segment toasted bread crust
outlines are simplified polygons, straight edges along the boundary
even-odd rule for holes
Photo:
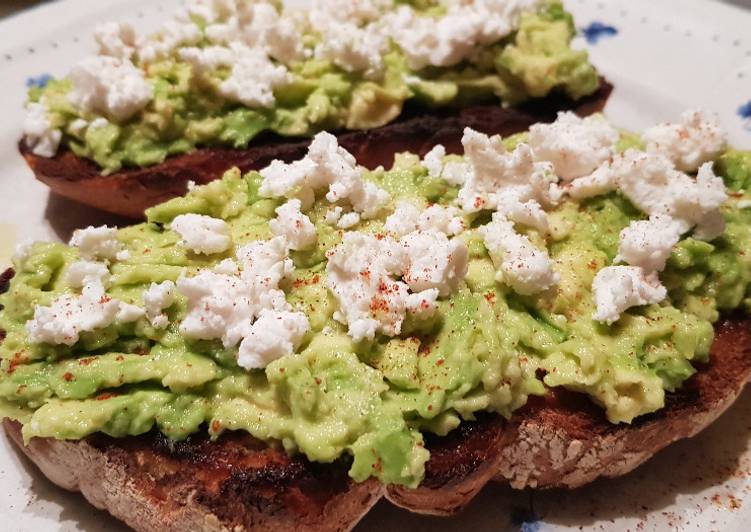
[[[221,148],[202,148],[187,154],[170,157],[164,163],[141,169],[126,169],[104,176],[97,165],[64,149],[52,158],[39,157],[30,152],[23,141],[19,141],[19,150],[38,179],[46,184],[57,194],[112,213],[133,218],[141,218],[146,208],[186,193],[188,181],[204,184],[220,177],[227,169],[238,166],[243,172],[262,168],[275,159],[290,161],[304,157],[310,139],[290,139],[267,135],[254,141],[251,147],[241,150]],[[600,88],[595,93],[575,102],[555,95],[517,108],[504,108],[498,105],[473,106],[456,110],[434,110],[427,112],[407,112],[395,122],[372,130],[339,132],[339,143],[350,151],[362,165],[372,168],[382,165],[390,167],[395,152],[409,151],[423,155],[436,144],[443,143],[449,153],[461,153],[461,138],[464,127],[471,127],[485,133],[507,135],[526,130],[534,123],[554,121],[558,110],[570,109],[583,116],[602,110],[612,90],[612,85],[601,79]]]
[[[300,457],[290,457],[282,450],[274,449],[246,434],[231,433],[212,443],[201,436],[172,446],[162,437],[154,433],[133,438],[116,439],[97,435],[78,441],[62,441],[45,438],[34,438],[24,447],[19,424],[5,419],[4,428],[11,438],[51,481],[66,489],[80,491],[92,505],[107,511],[137,530],[151,532],[196,530],[218,531],[237,530],[329,531],[350,530],[381,496],[382,488],[374,478],[358,485],[347,476],[347,463],[315,464]]]

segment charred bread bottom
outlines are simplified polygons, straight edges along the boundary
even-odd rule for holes
[[[141,218],[145,209],[185,193],[188,181],[204,184],[220,177],[228,169],[237,166],[244,172],[265,167],[275,158],[288,162],[304,157],[310,139],[292,139],[269,135],[258,139],[248,149],[204,148],[186,154],[171,157],[161,164],[139,169],[126,169],[107,175],[102,175],[100,166],[63,148],[52,158],[39,157],[30,152],[23,140],[19,141],[19,150],[38,179],[46,184],[57,194],[111,213],[133,218]],[[396,122],[368,131],[343,131],[338,134],[340,144],[354,155],[358,163],[371,169],[381,165],[390,167],[395,153],[407,151],[423,155],[438,143],[443,144],[449,153],[462,153],[461,138],[464,127],[470,127],[487,134],[508,135],[527,130],[533,123],[554,121],[559,110],[572,110],[583,117],[602,110],[614,87],[602,78],[599,89],[591,95],[576,101],[557,95],[530,102],[518,108],[504,108],[497,104],[474,106],[458,109],[407,111]]]

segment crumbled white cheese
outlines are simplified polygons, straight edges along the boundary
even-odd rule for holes
[[[309,322],[304,313],[296,312],[269,310],[264,309],[250,328],[247,335],[240,344],[238,355],[238,365],[247,369],[264,368],[271,362],[283,356],[291,354],[296,350],[305,334],[309,329]]]
[[[201,74],[212,71],[222,66],[227,66],[232,65],[236,57],[236,53],[232,50],[224,46],[208,46],[203,48],[195,47],[187,47],[181,48],[178,52],[179,57],[191,65],[194,72]]]
[[[258,42],[262,44],[270,56],[279,61],[286,64],[302,59],[305,55],[301,32],[291,17],[285,16],[279,16],[275,9],[270,6],[262,4],[255,4],[256,11],[251,26],[245,31],[258,36]]]
[[[202,33],[198,26],[191,21],[169,20],[161,28],[157,38],[146,39],[138,48],[137,53],[139,60],[144,63],[153,63],[166,58],[177,49],[182,46],[190,45],[198,43],[202,37]]]
[[[170,229],[179,234],[182,239],[181,244],[193,252],[200,254],[211,254],[223,252],[230,248],[232,242],[228,225],[224,220],[204,215],[191,213],[179,215],[170,222]]]
[[[101,113],[118,122],[126,120],[144,108],[152,99],[153,91],[142,70],[135,67],[131,61],[105,56],[94,56],[85,59],[74,66],[70,73],[72,89],[68,97],[73,105],[86,112]]]
[[[109,121],[105,118],[101,117],[97,117],[92,121],[91,122],[89,126],[90,129],[97,129],[102,128],[108,125]]]
[[[471,166],[467,163],[462,161],[446,161],[444,164],[441,176],[447,183],[457,186],[462,186],[468,179],[472,172]]]
[[[699,239],[712,240],[724,231],[724,221],[719,208],[728,198],[723,180],[714,174],[711,163],[705,163],[700,167],[696,179],[678,170],[669,159],[658,153],[648,153],[630,149],[599,167],[592,175],[574,180],[567,190],[570,196],[581,199],[616,189],[625,196],[640,210],[650,215],[665,214],[684,223],[684,233],[695,226],[694,235]]]
[[[322,176],[315,162],[308,157],[289,163],[276,159],[269,164],[259,172],[263,179],[259,189],[259,194],[268,198],[291,197],[301,189],[309,189],[320,188],[328,184],[328,180],[333,179],[333,176]],[[315,183],[311,182],[315,179]]]
[[[633,266],[639,266],[649,272],[663,270],[673,248],[678,242],[685,229],[685,225],[666,215],[660,214],[654,214],[648,220],[634,221],[621,231],[619,251],[614,262],[624,262]]]
[[[427,169],[430,176],[436,178],[442,178],[450,184],[458,186],[463,185],[471,171],[470,165],[466,162],[453,160],[443,162],[446,155],[446,150],[443,145],[439,144],[433,147],[424,157],[421,162],[422,166]]]
[[[371,24],[362,28],[352,23],[341,22],[328,18],[325,24],[315,28],[323,34],[321,40],[315,49],[315,56],[330,61],[348,72],[363,72],[366,78],[376,78],[381,74],[383,67],[383,53],[388,49],[388,41],[385,34],[377,24]]]
[[[315,244],[317,237],[316,229],[309,217],[301,212],[301,201],[298,199],[291,199],[275,210],[277,217],[269,222],[269,224],[272,234],[284,237],[288,242],[290,249],[297,250],[305,249]]]
[[[16,245],[12,259],[13,263],[17,269],[22,269],[26,261],[31,257],[33,250],[33,241],[29,239],[25,239],[25,240]]]
[[[303,57],[304,53],[301,32],[291,17],[280,14],[274,6],[265,2],[239,2],[220,12],[212,13],[207,20],[208,24],[205,29],[205,33],[210,42],[225,45],[234,42],[241,42],[251,47],[265,51],[268,55],[283,63],[288,64]]]
[[[374,217],[390,200],[389,194],[375,184],[362,178],[363,169],[357,165],[353,156],[338,144],[336,137],[325,132],[316,135],[310,145],[305,158],[288,164],[276,160],[260,171],[263,180],[259,189],[261,195],[267,197],[292,197],[311,198],[316,190],[328,187],[327,199],[331,202],[348,201],[355,212],[365,219]]]
[[[676,219],[684,221],[689,227],[697,225],[696,232],[700,238],[711,239],[717,237],[724,229],[724,225],[717,219],[719,207],[728,199],[723,180],[713,174],[711,163],[705,163],[700,169],[696,179],[675,169],[671,161],[661,155],[628,150],[623,156],[615,159],[611,167],[619,191],[623,194],[638,208],[648,214],[667,214]]]
[[[539,249],[534,246],[527,236],[517,233],[513,228],[513,224],[500,213],[496,212],[493,216],[492,222],[480,228],[480,232],[484,238],[485,245],[498,271],[498,280],[507,284],[518,293],[524,295],[534,294],[547,289],[558,283],[561,276],[553,268],[553,264],[546,250]]]
[[[444,165],[443,159],[446,155],[446,151],[444,146],[440,144],[436,144],[431,150],[426,153],[421,162],[423,167],[428,170],[429,176],[437,178],[441,177]]]
[[[501,206],[507,209],[512,202],[523,202],[534,201],[542,205],[549,205],[554,201],[551,192],[555,187],[557,179],[550,163],[535,161],[531,148],[526,143],[519,144],[513,152],[508,152],[498,136],[490,137],[466,127],[462,140],[467,161],[471,165],[472,171],[459,192],[458,200],[464,211],[469,213]]]
[[[137,35],[134,29],[130,24],[121,22],[107,22],[97,26],[94,33],[95,39],[98,45],[98,54],[125,60],[130,60],[134,55],[137,45]]]
[[[138,306],[121,302],[120,303],[120,307],[116,316],[115,320],[119,322],[126,323],[133,322],[139,319],[145,315],[144,309]]]
[[[578,178],[569,183],[565,190],[568,195],[575,199],[584,199],[605,194],[616,189],[615,176],[611,170],[611,164],[607,162],[600,165],[591,175]]]
[[[457,208],[451,206],[447,207],[435,204],[421,211],[412,201],[400,200],[397,204],[394,213],[387,217],[384,226],[385,230],[400,237],[417,230],[424,231],[436,231],[444,233],[449,236],[457,235],[466,229],[466,225]]]
[[[80,260],[72,263],[68,266],[65,276],[65,282],[73,288],[80,288],[88,284],[97,282],[106,287],[109,283],[110,273],[106,263],[84,260]]]
[[[237,264],[229,259],[224,260],[213,270],[200,270],[194,277],[178,279],[177,288],[187,299],[187,315],[180,325],[181,333],[190,338],[211,339],[220,338],[226,348],[239,344],[238,363],[244,368],[259,368],[276,358],[293,352],[309,327],[307,319],[303,313],[294,312],[285,298],[284,292],[278,288],[278,283],[295,269],[288,255],[288,243],[284,237],[275,237],[267,241],[256,241],[237,249],[237,257],[243,267],[241,272]]]
[[[105,226],[89,226],[83,229],[75,230],[68,244],[78,248],[82,258],[87,259],[127,260],[127,251],[124,251],[122,243],[117,239],[117,228]]]
[[[239,275],[240,271],[239,266],[235,260],[231,259],[224,259],[218,263],[214,266],[213,271],[217,273],[229,275]]]
[[[177,282],[177,290],[186,297],[187,313],[179,327],[180,333],[189,338],[200,339],[221,339],[225,347],[235,346],[246,334],[251,323],[256,309],[252,303],[249,287],[243,279],[237,276],[217,273],[210,270],[202,270],[193,277],[181,277]]]
[[[435,66],[452,66],[467,58],[475,49],[478,44],[487,45],[504,38],[518,27],[522,13],[534,10],[540,5],[541,0],[485,0],[474,2],[453,2],[447,8],[445,13],[438,17],[422,16],[409,6],[402,6],[391,14],[383,18],[383,24],[404,53],[411,69],[418,70],[430,65]]]
[[[326,212],[325,219],[326,223],[330,225],[336,225],[341,218],[343,213],[343,208],[340,206],[336,206],[331,208]]]
[[[444,232],[419,230],[408,234],[401,238],[399,243],[404,249],[408,258],[408,264],[404,270],[403,279],[414,293],[430,289],[437,289],[440,296],[446,296],[457,289],[458,285],[466,277],[468,262],[468,250],[463,241],[457,239],[449,240]]]
[[[419,70],[429,65],[445,67],[455,65],[468,55],[475,48],[477,34],[479,33],[480,21],[466,12],[457,10],[438,19],[418,15],[411,7],[401,6],[389,19],[387,23],[391,28],[392,37],[405,54],[408,66],[414,70]]]
[[[68,130],[71,134],[79,136],[84,134],[86,130],[89,126],[89,122],[87,120],[80,118],[75,118],[68,126]]]
[[[265,51],[235,43],[231,43],[230,48],[237,53],[230,74],[219,86],[219,92],[225,97],[231,100],[237,101],[249,107],[272,107],[275,101],[273,90],[278,87],[286,85],[291,82],[292,78],[286,67],[272,62]]]
[[[346,232],[341,244],[327,253],[327,285],[338,301],[339,309],[334,315],[335,319],[349,326],[349,335],[356,341],[373,338],[378,331],[390,336],[399,334],[407,311],[415,311],[423,318],[435,311],[435,300],[438,290],[426,291],[410,294],[407,284],[394,278],[404,273],[409,264],[409,257],[404,247],[390,237],[380,238],[370,234],[355,232]]]
[[[65,294],[58,297],[48,306],[36,306],[33,318],[25,324],[30,343],[39,343],[73,345],[78,341],[81,333],[103,328],[117,321],[127,322],[139,319],[144,313],[139,307],[121,302],[106,295],[103,284],[96,279],[88,279],[82,290],[82,295]]]
[[[265,288],[276,288],[281,280],[292,273],[294,266],[288,255],[288,244],[285,238],[278,236],[266,241],[256,241],[241,247],[237,251],[237,256],[243,267],[242,277],[251,284],[261,286]]]
[[[341,229],[348,229],[355,226],[361,221],[361,217],[358,213],[354,212],[350,212],[342,215],[337,222],[337,227]]]
[[[660,282],[656,272],[648,273],[642,268],[634,266],[610,266],[599,270],[593,282],[593,290],[596,307],[596,311],[593,316],[594,320],[611,324],[617,321],[620,317],[621,313],[630,307],[658,303],[666,297],[667,293],[665,288]]]
[[[394,4],[394,0],[312,0],[310,11],[310,20],[313,25],[323,23],[328,19],[333,19],[338,21],[351,23],[359,26],[379,19]]]
[[[43,102],[29,102],[26,107],[26,111],[23,123],[23,127],[24,141],[29,149],[36,155],[43,157],[53,157],[57,152],[62,136],[62,132],[58,129],[53,127],[48,114],[48,108]]]
[[[686,172],[694,172],[704,163],[714,160],[726,149],[726,136],[719,126],[715,117],[709,116],[700,110],[690,110],[682,113],[680,123],[663,123],[647,129],[642,135],[647,151],[661,153],[671,160],[679,170]]]
[[[162,311],[174,304],[175,296],[175,283],[169,280],[161,283],[151,283],[150,287],[144,291],[142,297],[146,315],[152,326],[158,329],[164,328],[169,324],[168,316]]]
[[[537,161],[549,161],[553,166],[555,173],[564,181],[568,181],[591,174],[594,170],[613,155],[614,145],[618,142],[620,135],[602,116],[597,115],[581,118],[572,112],[559,112],[556,120],[549,124],[535,124],[530,127],[528,142]]]

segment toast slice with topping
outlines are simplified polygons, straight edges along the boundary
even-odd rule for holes
[[[96,435],[75,442],[36,437],[24,446],[20,424],[6,419],[2,425],[12,440],[51,481],[66,489],[79,491],[96,507],[104,509],[139,531],[206,530],[350,530],[384,494],[393,503],[420,514],[451,515],[466,506],[488,481],[508,482],[513,488],[575,488],[601,477],[615,477],[626,474],[675,441],[695,435],[711,423],[733,403],[751,377],[751,318],[731,317],[718,323],[709,362],[678,390],[668,395],[665,408],[637,419],[630,425],[612,425],[601,410],[584,396],[563,390],[549,390],[546,396],[533,399],[508,422],[496,415],[480,414],[475,422],[466,422],[446,437],[427,436],[426,445],[431,452],[420,487],[413,489],[393,485],[384,490],[376,479],[357,484],[347,477],[348,465],[340,461],[333,464],[314,464],[301,457],[293,457],[245,434],[229,432],[213,443],[199,434],[175,445],[156,432],[136,437],[118,438]],[[10,269],[0,276],[0,292],[5,290],[14,273]]]

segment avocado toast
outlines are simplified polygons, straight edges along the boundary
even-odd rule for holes
[[[8,430],[50,478],[67,487],[81,489],[91,500],[139,529],[244,527],[349,528],[385,490],[391,500],[418,512],[445,513],[458,509],[493,476],[519,487],[578,486],[600,475],[621,475],[672,441],[699,431],[730,404],[750,376],[748,322],[730,313],[747,312],[749,299],[749,153],[726,149],[721,131],[701,112],[689,112],[676,124],[660,124],[640,135],[618,132],[599,115],[584,119],[565,112],[553,123],[501,140],[467,129],[463,138],[465,157],[446,155],[439,145],[423,158],[400,154],[391,170],[365,170],[327,134],[317,134],[304,158],[289,164],[277,161],[256,173],[228,172],[224,178],[147,211],[147,223],[124,229],[88,228],[75,234],[70,245],[40,244],[19,250],[15,276],[2,300],[2,404]],[[84,476],[77,459],[98,465]]]
[[[558,1],[490,2],[393,2],[389,0],[352,3],[328,0],[314,3],[309,11],[279,10],[273,2],[189,2],[154,36],[140,36],[127,24],[106,23],[95,32],[100,53],[77,63],[66,77],[30,90],[20,150],[37,177],[59,194],[122,215],[140,219],[145,208],[184,193],[188,179],[203,183],[219,178],[228,168],[260,169],[274,159],[290,161],[303,156],[309,137],[322,130],[339,132],[341,143],[367,167],[392,164],[394,151],[418,151],[423,146],[442,142],[449,148],[459,145],[463,128],[469,126],[489,134],[508,134],[538,121],[553,121],[556,110],[573,109],[582,114],[602,109],[612,87],[597,76],[585,53],[569,46],[575,31],[572,19]]]

